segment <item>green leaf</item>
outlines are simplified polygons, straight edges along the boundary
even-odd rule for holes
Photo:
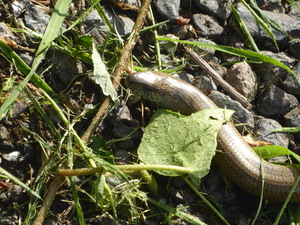
[[[296,154],[288,149],[282,146],[274,145],[265,145],[263,146],[257,147],[253,147],[254,151],[263,158],[266,159],[267,159],[280,156],[289,155],[293,156],[299,163],[300,161],[300,156]]]
[[[211,160],[214,155],[217,144],[216,137],[220,127],[223,123],[229,119],[233,112],[232,110],[216,109],[206,109],[189,116],[184,116],[170,111],[162,110],[158,110],[153,116],[143,136],[142,141],[138,150],[138,155],[141,161],[149,165],[168,165],[185,167],[193,171],[190,175],[195,182],[199,183],[200,179],[207,174],[210,168]],[[181,173],[174,171],[157,170],[158,173],[167,176],[177,176],[182,175]]]
[[[100,86],[102,90],[104,95],[109,96],[111,97],[114,102],[116,102],[118,99],[117,93],[113,86],[112,81],[111,81],[109,72],[107,70],[105,65],[102,60],[100,55],[99,54],[95,45],[95,43],[93,43],[93,52],[92,57],[94,68],[94,76],[90,77],[92,80]]]

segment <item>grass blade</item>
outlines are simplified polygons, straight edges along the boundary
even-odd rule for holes
[[[27,191],[41,200],[42,200],[42,199],[39,194],[34,191],[31,189],[29,187],[16,177],[1,167],[0,168],[0,173],[5,175],[11,179],[17,184]]]
[[[23,81],[11,92],[11,94],[1,106],[0,109],[0,120],[5,117],[8,111],[15,100],[28,82],[30,81],[39,65],[51,44],[51,43],[58,35],[66,15],[69,9],[69,6],[72,1],[70,0],[58,0],[55,5],[50,21],[47,27],[44,35],[42,39],[33,62],[32,67],[30,71]]]

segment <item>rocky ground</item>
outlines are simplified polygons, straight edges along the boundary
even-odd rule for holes
[[[271,133],[270,130],[282,127],[300,127],[299,106],[300,87],[298,81],[284,69],[268,63],[259,63],[245,60],[240,57],[203,48],[194,49],[237,90],[251,101],[253,111],[249,110],[229,97],[200,69],[185,55],[182,46],[168,42],[160,42],[162,69],[173,69],[181,66],[184,58],[186,63],[183,69],[177,72],[178,76],[193,83],[221,107],[225,106],[236,111],[234,118],[236,123],[246,125],[238,129],[245,132],[244,127],[258,140],[264,141],[289,148],[297,153],[299,145],[299,134]],[[77,118],[84,111],[90,109],[75,125],[75,129],[80,136],[84,134],[104,97],[98,85],[90,77],[93,67],[89,61],[77,55],[74,49],[84,48],[85,38],[93,37],[99,48],[109,69],[113,75],[121,45],[116,43],[119,38],[111,33],[95,9],[83,19],[80,24],[55,43],[70,52],[53,47],[49,51],[36,73],[54,90],[58,97],[58,104],[70,118]],[[58,148],[67,149],[44,121],[26,92],[21,92],[7,115],[1,117],[0,126],[0,167],[11,173],[32,188],[36,188],[36,181],[42,176],[44,180],[40,195],[44,197],[57,169],[66,158],[66,151],[56,152]],[[151,4],[156,23],[169,20],[156,28],[158,35],[175,39],[198,41],[244,49],[252,49],[249,41],[243,34],[233,14],[229,1],[180,0],[168,1],[158,0]],[[277,23],[283,30],[272,28],[274,40],[263,30],[246,7],[239,1],[234,2],[237,13],[243,20],[261,53],[282,62],[300,76],[300,4],[296,2],[298,6],[290,5],[285,1],[271,0],[261,0],[256,2],[266,17]],[[53,7],[53,1],[5,0],[0,2],[0,35],[27,64],[31,66],[39,41],[38,35],[42,35],[48,24]],[[126,105],[127,93],[122,87],[118,93],[121,105],[107,112],[105,120],[101,122],[93,135],[93,141],[89,144],[94,151],[110,160],[113,155],[115,163],[125,163],[136,162],[135,152],[143,132],[139,129],[127,140],[118,140],[129,135],[140,126],[140,104]],[[117,217],[112,216],[112,209],[104,204],[94,204],[85,193],[92,193],[97,179],[93,177],[79,178],[77,182],[86,224],[172,224],[188,224],[179,218],[163,213],[152,205],[139,201],[135,201],[138,218],[133,220],[126,217],[129,210],[124,209],[125,205],[117,207]],[[231,188],[226,188],[223,179],[214,165],[204,180],[200,190],[206,193],[215,206],[231,224],[251,224],[258,207],[259,199],[248,194],[233,184]],[[208,224],[222,224],[221,220],[202,202],[180,178],[171,179],[155,175],[159,185],[159,195],[148,194],[159,201],[193,215]],[[28,193],[8,177],[0,175],[0,224],[32,224],[36,213],[28,215],[29,208],[36,207],[36,211],[40,210],[41,202],[34,202]],[[132,30],[141,3],[137,0],[129,0],[122,4],[118,1],[101,1],[107,17],[122,38]],[[79,224],[75,209],[70,184],[64,182],[55,198],[44,224]],[[154,29],[141,34],[133,52],[133,64],[150,69],[156,69],[157,54],[155,50]],[[8,60],[4,53],[0,55],[0,102],[3,103],[11,93],[11,89],[23,79],[24,75]],[[57,114],[42,97],[36,87],[30,83],[28,87],[60,133],[64,134],[66,128]],[[258,218],[255,224],[273,224],[281,207],[282,203],[264,203]],[[74,1],[70,7],[70,12],[62,29],[65,29],[80,16],[89,3],[84,1]],[[291,216],[287,211],[282,217],[279,224],[288,224]],[[146,104],[146,121],[156,106]],[[83,158],[77,157],[77,166],[85,165]],[[297,207],[290,203],[289,213]],[[145,27],[151,25],[149,17],[146,21]],[[25,27],[37,33],[24,32]],[[99,151],[99,146],[105,146],[103,151]],[[47,166],[46,173],[39,174]],[[280,163],[287,158],[279,158]],[[60,156],[54,160],[55,154]]]

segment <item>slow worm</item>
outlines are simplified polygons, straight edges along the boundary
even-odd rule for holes
[[[218,142],[218,146],[223,152],[217,153],[214,159],[223,172],[234,182],[246,191],[256,196],[260,196],[262,183],[262,172],[263,170],[264,186],[263,193],[264,199],[272,201],[277,201],[281,202],[285,200],[296,179],[300,174],[296,168],[273,164],[261,159],[243,139],[232,123],[230,122],[222,126],[217,136]],[[217,106],[205,95],[195,87],[183,81],[166,74],[162,73],[148,71],[132,74],[127,77],[127,84],[133,93],[153,102],[164,108],[179,112],[186,115],[208,108],[217,108]],[[300,185],[298,185],[290,200],[292,202],[300,202]]]

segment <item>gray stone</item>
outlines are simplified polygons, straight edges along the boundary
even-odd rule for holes
[[[10,134],[8,129],[4,126],[0,124],[0,139],[4,140],[9,139]]]
[[[229,69],[226,77],[225,78],[226,81],[232,86],[241,94],[247,98],[249,99],[253,99],[256,93],[257,83],[257,76],[248,63],[244,62],[240,62],[235,64]]]
[[[224,94],[217,91],[212,91],[210,95],[208,96],[218,107],[223,108],[234,110],[235,112],[233,115],[233,122],[236,124],[241,124],[245,126],[250,129],[253,129],[254,125],[254,119],[253,114],[246,109],[238,102],[233,100],[228,96]],[[243,132],[243,127],[239,126],[236,128]]]
[[[157,0],[154,4],[156,9],[158,13],[163,19],[170,20],[174,20],[178,19],[179,16],[180,0],[169,1],[161,0]]]
[[[237,3],[237,10],[239,14],[244,22],[250,33],[253,37],[258,43],[262,43],[266,46],[274,46],[274,44],[267,33],[263,29],[256,21],[255,19],[246,7],[241,3]],[[294,38],[300,38],[300,22],[299,18],[293,17],[286,14],[270,12],[269,11],[261,10],[266,16],[280,25],[282,29]],[[282,45],[286,45],[288,42],[288,37],[287,37],[279,31],[273,28],[271,28],[276,40]]]
[[[20,155],[22,154],[18,151],[14,151],[12,152],[11,152],[7,154],[2,154],[2,158],[6,160],[7,161],[12,162],[16,162],[20,160]]]
[[[194,46],[193,50],[206,61],[211,61],[214,55],[216,50],[212,49],[213,48],[208,48],[200,46]],[[216,43],[212,41],[205,38],[201,38],[201,37],[196,40],[198,42],[202,42],[210,44],[216,45]],[[189,58],[188,54],[186,58]]]
[[[285,10],[281,3],[281,0],[257,0],[257,4],[260,8],[264,10],[273,12],[278,13],[285,13]]]
[[[257,124],[254,130],[255,136],[258,140],[263,141],[270,143],[271,143],[274,145],[279,145],[284,147],[288,147],[290,135],[289,135],[285,133],[275,133],[271,131],[282,127],[278,122],[272,119],[260,119]]]
[[[6,24],[1,22],[0,25],[0,36],[8,40],[16,40],[16,38],[12,31],[10,29]]]
[[[292,56],[293,56],[297,59],[300,60],[300,50],[299,52],[300,46],[300,39],[298,38],[299,39],[294,39],[290,42],[289,49],[290,52]]]
[[[285,115],[284,116],[284,120],[287,127],[300,127],[300,105],[298,105],[298,106],[289,112]],[[295,133],[294,135],[297,140],[300,141],[300,133]]]
[[[291,9],[289,13],[287,14],[289,15],[297,17],[300,17],[300,2],[298,1],[294,1],[292,2],[298,6],[299,7],[291,6]]]
[[[161,41],[160,44],[161,51],[162,50],[166,52],[173,57],[177,49],[178,43],[179,42],[169,41]],[[165,34],[167,35],[162,35],[162,37],[170,38],[172,39],[179,40],[179,38],[172,34]]]
[[[229,0],[194,0],[194,3],[204,12],[215,17],[216,17],[221,20],[225,20],[229,17],[231,13],[230,2]]]
[[[13,13],[15,17],[19,17],[29,5],[30,5],[32,4],[28,1],[30,0],[14,0],[11,5],[12,13]]]
[[[193,20],[194,26],[196,30],[198,35],[202,37],[214,40],[215,39],[219,38],[221,34],[222,34],[224,30],[222,26],[220,26],[216,20],[212,17],[207,15],[201,14],[194,14],[192,18]]]
[[[31,4],[27,9],[25,13],[24,18],[25,26],[36,32],[40,34],[43,34],[46,29],[47,25],[49,24],[50,16],[47,14],[45,12],[43,8],[43,7],[36,5]]]
[[[76,59],[68,55],[59,52],[55,52],[55,57],[53,57],[53,61],[52,72],[53,79],[55,79],[60,78],[58,79],[62,82],[56,82],[58,86],[59,89],[64,89],[73,79],[79,73]]]
[[[195,87],[196,87],[200,90],[206,95],[208,95],[213,90],[217,90],[217,86],[216,85],[210,77],[203,72],[203,74],[199,76],[196,77]]]
[[[300,105],[298,105],[298,106],[289,112],[285,115],[284,116],[285,121],[287,126],[294,127],[300,127]]]
[[[263,115],[266,116],[279,115],[283,115],[285,114],[294,108],[298,105],[298,101],[296,97],[285,92],[281,89],[273,85],[271,85],[263,90],[261,94],[259,96],[257,104],[257,111]]]
[[[105,37],[107,32],[109,31],[107,27],[101,18],[96,10],[93,10],[91,13],[86,16],[84,21],[82,22],[85,26],[86,34],[89,34],[96,38],[100,44]],[[121,15],[117,15],[110,10],[108,9],[104,9],[106,15],[112,24],[120,35],[124,35],[129,33],[131,32],[134,25],[134,22],[129,18],[125,16]]]
[[[285,91],[290,94],[297,95],[295,96],[300,96],[300,82],[299,84],[300,78],[300,63],[297,63],[293,70],[298,78],[297,80],[296,77],[291,74],[288,74],[286,79],[283,81],[282,86]]]
[[[287,76],[288,72],[288,71],[280,67],[270,63],[263,63],[259,64],[254,64],[253,66],[256,73],[260,78],[261,85],[267,86],[270,85],[276,85],[280,84],[283,79]],[[284,53],[282,52],[278,53],[274,53],[269,51],[262,51],[259,53],[266,55],[279,61],[287,66],[287,67],[292,68],[295,62],[295,60],[289,57]]]

